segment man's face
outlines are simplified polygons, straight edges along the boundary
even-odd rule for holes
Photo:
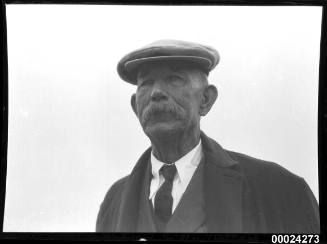
[[[170,133],[184,130],[185,131],[193,127],[199,126],[200,116],[199,112],[203,89],[205,84],[199,71],[192,69],[164,64],[152,64],[140,69],[137,75],[137,89],[135,102],[136,108],[136,112],[144,131],[147,135],[151,135],[163,133]]]

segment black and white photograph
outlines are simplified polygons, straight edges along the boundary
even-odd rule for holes
[[[8,60],[8,142],[6,188],[3,232],[178,233],[293,233],[320,234],[318,172],[318,103],[319,67],[322,7],[316,6],[182,6],[112,5],[6,4]]]

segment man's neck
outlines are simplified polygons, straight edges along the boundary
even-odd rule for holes
[[[184,132],[167,135],[161,135],[155,136],[150,138],[152,146],[152,150],[155,157],[160,161],[166,163],[173,163],[182,157],[190,151],[199,143],[200,137],[200,130],[195,133],[188,133]]]

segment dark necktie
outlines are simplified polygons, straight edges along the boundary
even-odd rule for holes
[[[167,165],[162,166],[159,172],[165,179],[165,180],[156,194],[154,201],[154,213],[156,225],[159,232],[162,232],[164,229],[169,220],[172,215],[172,211],[173,199],[171,193],[172,191],[173,181],[177,170],[175,164],[170,164],[172,165],[167,164]]]

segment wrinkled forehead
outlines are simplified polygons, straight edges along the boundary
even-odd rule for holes
[[[158,74],[156,75],[171,73],[178,73],[186,75],[190,75],[196,71],[202,71],[198,66],[192,63],[180,61],[172,61],[166,62],[159,61],[155,62],[150,62],[146,63],[146,62],[139,66],[135,72],[135,76],[136,80],[141,77],[147,76],[153,74]]]

